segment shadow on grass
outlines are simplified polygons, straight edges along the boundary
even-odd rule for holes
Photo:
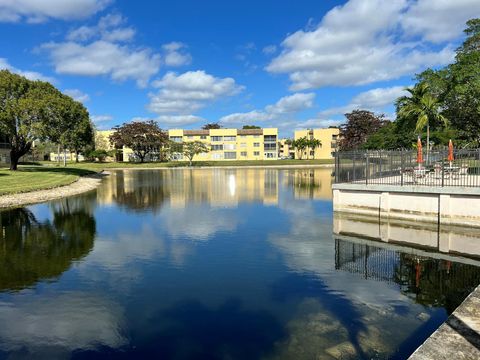
[[[64,167],[51,167],[33,166],[31,167],[20,167],[18,171],[25,172],[37,173],[48,174],[55,174],[70,175],[79,176],[92,175],[97,172],[89,170],[84,169]]]

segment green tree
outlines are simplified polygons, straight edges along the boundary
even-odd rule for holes
[[[340,136],[339,147],[343,150],[351,150],[361,148],[367,140],[369,136],[375,133],[389,122],[383,114],[377,115],[372,112],[365,110],[353,110],[352,112],[344,114],[348,121],[340,127]]]
[[[442,106],[442,113],[449,121],[451,126],[459,131],[459,140],[471,145],[480,145],[480,73],[479,69],[480,59],[480,19],[472,19],[467,22],[467,27],[465,31],[466,38],[462,45],[457,50],[455,62],[444,68],[439,70],[428,69],[417,76],[417,80],[421,83],[427,83],[433,96],[437,97]]]
[[[182,152],[184,156],[188,158],[189,162],[189,166],[192,166],[192,162],[194,157],[199,154],[204,153],[208,153],[209,149],[206,144],[200,141],[192,141],[190,142],[186,142],[182,144]]]
[[[94,143],[94,128],[87,111],[83,106],[83,105],[77,109],[78,113],[77,113],[73,128],[68,131],[66,135],[66,146],[72,151],[76,154],[76,162],[79,161],[78,157],[81,152],[85,153],[85,150],[90,147],[93,147]]]
[[[321,140],[313,138],[312,139],[308,139],[308,146],[309,150],[314,152],[317,148],[322,146]]]
[[[441,103],[438,98],[433,95],[430,91],[429,85],[426,83],[419,83],[412,88],[408,88],[405,90],[409,92],[409,96],[402,96],[397,100],[398,112],[399,117],[411,118],[415,119],[415,132],[420,135],[425,127],[427,130],[427,158],[430,150],[430,127],[442,124],[446,127],[448,123],[447,119],[441,114]]]
[[[254,125],[245,125],[241,128],[244,129],[261,129],[261,127]]]
[[[0,70],[0,131],[6,135],[10,142],[10,170],[17,170],[18,162],[21,157],[26,154],[31,148],[33,141],[38,138],[43,134],[44,125],[49,121],[45,100],[42,92],[50,87],[53,88],[50,84],[38,81],[31,81],[21,76],[12,73],[7,70]]]
[[[296,139],[291,142],[291,145],[299,155],[299,156],[300,161],[303,157],[303,154],[305,150],[309,147],[309,139],[306,137],[302,137],[297,139]]]
[[[110,143],[116,147],[126,147],[131,148],[135,155],[139,158],[141,163],[145,162],[145,158],[148,154],[155,153],[161,154],[162,149],[168,142],[168,135],[161,129],[155,121],[151,120],[145,122],[139,121],[123,124],[123,125],[115,127],[114,132],[110,137]]]
[[[223,127],[218,123],[208,123],[202,126],[203,131],[204,130],[216,129],[220,129]]]

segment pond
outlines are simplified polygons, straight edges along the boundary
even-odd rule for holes
[[[161,358],[166,359],[405,359],[429,336],[480,282],[480,269],[477,260],[451,256],[447,258],[423,251],[421,255],[406,247],[390,248],[376,243],[332,235],[331,169],[186,169],[118,171],[105,178],[99,189],[83,195],[0,213],[0,358],[91,359]]]

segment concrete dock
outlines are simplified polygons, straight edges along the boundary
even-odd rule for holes
[[[441,360],[480,359],[480,285],[467,298],[431,336],[411,355],[410,360]]]

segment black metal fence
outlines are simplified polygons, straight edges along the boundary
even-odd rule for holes
[[[458,149],[453,151],[453,161],[448,160],[449,150],[439,150],[423,151],[423,160],[419,164],[417,150],[342,151],[336,152],[335,165],[335,183],[351,183],[369,185],[397,185],[401,186],[410,185],[437,186],[480,187],[480,149]]]

